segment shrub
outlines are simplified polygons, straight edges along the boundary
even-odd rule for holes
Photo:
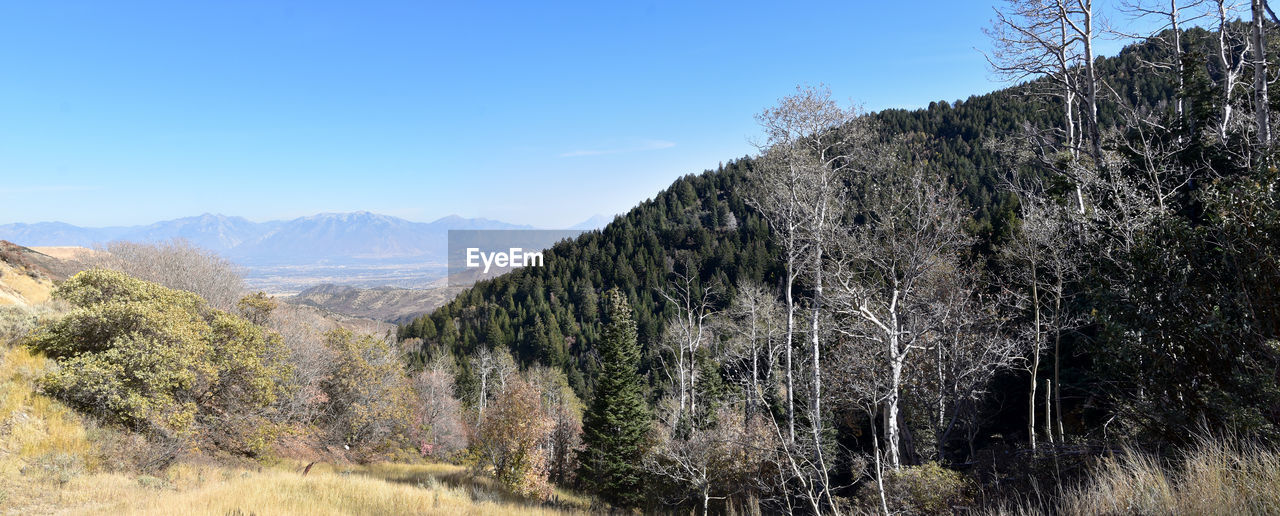
[[[74,454],[62,452],[49,452],[37,457],[20,471],[25,475],[35,475],[45,480],[63,487],[76,477],[85,473],[85,467],[81,458]]]
[[[266,424],[265,411],[289,382],[291,374],[280,338],[239,317],[209,307],[200,297],[103,269],[94,269],[78,273],[56,289],[53,296],[71,302],[76,308],[61,319],[42,326],[30,338],[30,346],[56,360],[58,366],[39,381],[42,388],[76,407],[131,429],[155,433],[166,438],[200,435],[229,450],[253,452],[259,446],[249,439]]]
[[[380,444],[390,445],[392,440],[404,435],[412,418],[409,408],[412,398],[412,391],[402,363],[391,344],[370,335],[356,336],[348,330],[339,328],[326,333],[326,344],[335,357],[333,367],[319,385],[326,399],[323,422],[327,423],[333,437],[348,446],[365,448]]]
[[[548,479],[549,462],[544,444],[550,439],[554,423],[544,409],[539,390],[527,381],[516,376],[508,381],[506,390],[496,399],[480,424],[474,447],[482,466],[491,467],[495,479],[518,495],[540,499],[547,499],[553,490]]]
[[[898,470],[885,470],[884,485],[886,501],[891,512],[910,514],[951,514],[964,507],[972,507],[975,503],[974,487],[968,478],[961,473],[942,467],[933,461],[919,466],[904,467]],[[868,508],[879,508],[880,502],[877,483],[872,482],[863,488],[860,494],[861,506]]]
[[[30,310],[16,306],[0,306],[0,342],[5,344],[12,343],[26,336],[37,325],[37,317]]]

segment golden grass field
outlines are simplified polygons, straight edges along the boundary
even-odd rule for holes
[[[362,514],[408,514],[543,515],[583,512],[589,507],[589,500],[558,490],[556,507],[543,507],[503,493],[486,478],[472,476],[461,466],[446,464],[388,464],[354,465],[316,464],[305,477],[301,472],[303,465],[294,461],[282,461],[255,467],[236,467],[207,462],[180,462],[154,475],[106,471],[96,450],[93,426],[60,402],[34,392],[34,380],[51,362],[20,347],[0,347],[4,359],[0,363],[0,512],[8,514],[171,514],[250,515],[298,514],[317,515]]]
[[[29,275],[24,271],[16,268],[5,262],[0,261],[0,306],[7,305],[27,306],[41,304],[49,300],[53,285],[52,281],[45,277],[36,278]]]

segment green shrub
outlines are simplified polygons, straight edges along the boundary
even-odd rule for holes
[[[85,466],[81,458],[74,454],[59,452],[49,452],[37,457],[20,471],[25,475],[35,475],[45,480],[62,486],[67,484],[74,478],[85,472]]]
[[[56,289],[53,296],[71,302],[76,308],[64,317],[40,327],[29,337],[30,346],[54,359],[59,366],[40,380],[41,387],[77,408],[132,429],[173,437],[201,436],[222,448],[253,453],[261,446],[250,438],[266,424],[265,412],[291,381],[291,370],[281,338],[241,318],[209,307],[199,296],[126,276],[119,272],[95,269],[78,273]]]
[[[0,345],[13,345],[19,343],[43,322],[58,317],[63,308],[62,303],[49,303],[33,306],[0,306]]]
[[[171,484],[163,479],[149,475],[142,475],[137,478],[137,480],[140,486],[147,488],[159,490],[172,488]]]

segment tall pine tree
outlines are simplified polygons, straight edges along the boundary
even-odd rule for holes
[[[615,505],[629,507],[638,505],[642,500],[642,467],[643,443],[650,426],[650,416],[643,394],[643,383],[638,371],[640,357],[635,320],[625,296],[616,288],[605,293],[606,325],[599,348],[602,365],[592,404],[585,418],[583,438],[586,446],[581,463],[582,477],[599,496]]]

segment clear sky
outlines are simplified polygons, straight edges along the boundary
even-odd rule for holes
[[[802,83],[826,83],[837,96],[871,109],[926,106],[931,100],[955,100],[999,88],[978,49],[989,47],[981,29],[989,24],[992,2],[961,0],[898,2],[560,2],[294,1],[89,1],[0,3],[0,223],[58,220],[88,226],[140,224],[209,212],[269,220],[333,211],[367,210],[426,222],[450,213],[548,227],[566,227],[597,213],[617,214],[657,193],[675,178],[754,151],[748,140],[758,132],[752,116]],[[1120,42],[1102,44],[1102,53],[1115,53]]]

